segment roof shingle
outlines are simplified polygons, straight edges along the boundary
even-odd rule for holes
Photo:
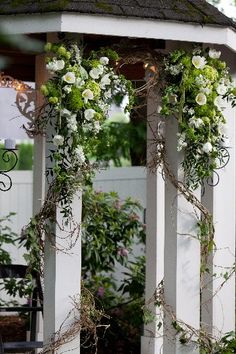
[[[150,19],[183,22],[197,23],[202,25],[207,24],[216,25],[226,27],[232,27],[236,29],[236,23],[224,15],[213,6],[208,3],[204,0],[100,0],[45,0],[41,1],[25,0],[1,0],[0,9],[0,15],[31,14],[37,13],[60,12],[76,12],[85,14],[121,16],[124,17],[134,17]]]

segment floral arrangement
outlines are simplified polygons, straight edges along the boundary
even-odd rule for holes
[[[76,44],[72,44],[68,45],[47,43],[45,49],[50,55],[47,59],[46,67],[51,74],[51,78],[41,87],[41,92],[46,98],[51,109],[52,114],[48,114],[49,122],[54,126],[54,132],[52,138],[53,147],[51,150],[51,160],[57,162],[50,173],[55,177],[56,189],[61,196],[61,201],[64,205],[63,210],[65,217],[70,214],[70,204],[74,191],[74,186],[81,184],[88,176],[92,169],[92,167],[89,161],[90,152],[98,142],[98,132],[109,122],[127,122],[127,115],[113,118],[109,116],[109,109],[112,104],[120,106],[125,113],[129,113],[133,102],[133,91],[131,82],[126,80],[122,75],[117,75],[110,63],[114,63],[119,59],[117,53],[109,49],[103,49],[99,52],[91,52],[86,58]]]
[[[211,177],[215,170],[224,166],[228,162],[229,156],[227,148],[229,144],[226,128],[226,121],[223,113],[227,100],[231,100],[233,107],[235,103],[236,90],[234,86],[225,62],[220,59],[221,52],[214,49],[204,49],[195,48],[192,53],[181,50],[174,51],[167,57],[164,64],[165,82],[162,97],[162,107],[160,113],[164,116],[175,116],[178,120],[179,125],[178,142],[177,150],[185,152],[182,164],[186,185],[194,189],[203,183],[203,179]]]

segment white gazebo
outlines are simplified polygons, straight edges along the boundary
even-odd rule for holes
[[[86,43],[86,36],[99,38],[99,41],[120,37],[145,41],[151,39],[162,43],[162,50],[166,53],[177,48],[188,48],[192,42],[202,43],[221,50],[223,58],[229,66],[233,77],[236,78],[236,24],[205,1],[181,0],[177,1],[147,0],[108,0],[104,1],[84,0],[42,2],[38,1],[24,1],[14,7],[9,0],[2,0],[0,6],[0,30],[7,35],[29,34],[45,41],[58,41],[58,34],[80,34]],[[167,179],[164,183],[160,170],[155,173],[148,173],[147,182],[147,219],[146,262],[146,300],[148,304],[163,278],[165,302],[177,318],[197,330],[201,327],[214,335],[218,331],[222,334],[235,329],[235,280],[233,276],[221,286],[223,280],[214,276],[201,291],[200,262],[200,243],[194,232],[195,220],[193,208]],[[235,155],[235,109],[226,108],[226,115],[231,146],[230,151],[231,159],[225,168],[219,171],[220,183],[213,188],[207,188],[202,199],[213,215],[215,226],[215,241],[218,250],[209,261],[209,272],[214,273],[218,267],[232,267],[235,261]],[[76,244],[73,254],[61,253],[46,242],[45,250],[44,309],[44,344],[48,344],[52,335],[59,329],[71,308],[71,297],[80,292],[80,242]],[[142,339],[142,354],[168,354],[199,353],[199,348],[189,343],[181,345],[168,316],[164,314],[164,326],[159,328],[160,316],[159,309],[150,303],[149,308],[156,316],[154,320],[144,327]],[[25,67],[19,58],[24,55],[13,50],[9,51],[2,47],[0,52],[12,57],[14,65],[5,70],[8,74],[23,80],[35,80],[37,89],[47,78],[43,54],[25,55]],[[45,152],[48,148],[44,137],[36,137],[35,141],[34,172],[33,209],[35,214],[40,209],[45,193]],[[177,151],[177,122],[168,120],[165,131],[165,139],[168,160],[173,173],[178,177],[180,165],[180,157]],[[148,116],[154,128],[158,125],[158,98],[153,92],[148,99]],[[56,352],[79,353],[79,337],[60,347]],[[81,215],[81,199],[75,195],[73,210],[78,222]],[[56,237],[62,241],[60,228],[54,224]],[[149,124],[148,139],[152,139],[152,130]],[[201,199],[201,193],[197,190],[196,195]]]

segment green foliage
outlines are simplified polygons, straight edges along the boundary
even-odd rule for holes
[[[98,143],[94,147],[91,154],[98,162],[112,162],[114,166],[118,167],[122,166],[124,159],[128,161],[132,165],[145,165],[146,159],[146,121],[136,122],[134,118],[134,121],[131,114],[131,122],[127,124],[112,123],[103,128],[99,133],[98,138]]]
[[[83,272],[95,275],[99,272],[103,271],[107,272],[112,271],[116,261],[122,264],[126,264],[128,254],[136,236],[139,242],[144,242],[145,236],[143,226],[139,219],[137,212],[141,210],[141,205],[137,202],[133,201],[129,198],[121,202],[116,192],[107,193],[94,191],[90,188],[84,191],[83,196],[83,213],[82,246]]]
[[[9,252],[5,248],[6,245],[15,245],[16,239],[16,233],[12,232],[11,228],[8,224],[12,222],[11,218],[15,215],[15,213],[11,213],[6,216],[1,218],[0,219],[0,256],[1,264],[11,264],[11,257]]]
[[[33,144],[29,143],[22,143],[17,146],[18,151],[17,149],[16,153],[18,154],[18,162],[14,170],[32,170],[33,158]],[[4,169],[6,170],[10,168],[13,164],[14,161],[12,156],[10,158],[9,162],[3,162],[2,157],[3,150],[1,149],[4,149],[4,145],[0,144],[0,169]]]
[[[105,334],[101,333],[103,339],[98,342],[98,350],[104,351],[108,347],[121,343],[126,347],[127,352],[139,352],[139,347],[141,331],[143,320],[144,290],[145,260],[145,256],[134,257],[132,254],[133,247],[136,242],[140,245],[144,246],[145,236],[144,226],[138,218],[137,212],[141,210],[139,203],[133,201],[129,198],[122,202],[116,193],[93,192],[90,188],[84,191],[83,198],[83,206],[82,255],[82,272],[85,286],[92,292],[97,300],[97,306],[103,308],[106,314],[110,315],[109,326]],[[115,279],[115,268],[116,264],[120,264],[124,266],[124,277],[118,290]],[[89,348],[82,349],[82,353],[90,353]]]

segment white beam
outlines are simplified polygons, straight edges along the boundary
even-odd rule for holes
[[[90,34],[111,35],[125,37],[148,38],[179,41],[221,44],[227,46],[234,51],[236,51],[236,33],[233,29],[214,25],[207,25],[169,21],[125,17],[97,15],[74,13],[56,13],[52,14],[40,14],[0,16],[1,24],[1,30],[8,34],[26,33],[55,32],[68,32]]]

